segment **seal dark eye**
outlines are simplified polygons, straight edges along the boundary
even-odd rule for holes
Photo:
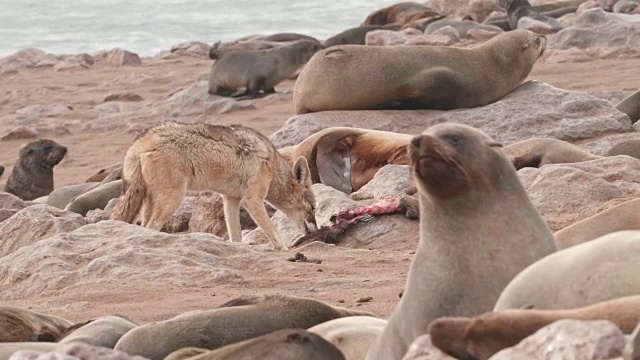
[[[445,140],[453,145],[458,145],[462,143],[462,139],[459,136],[455,135],[446,135],[442,137],[445,139]]]

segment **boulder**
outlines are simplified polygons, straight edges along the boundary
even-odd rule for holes
[[[47,352],[30,350],[21,350],[12,354],[9,360],[146,360],[146,358],[139,356],[131,356],[124,352],[107,348],[94,346],[82,343],[72,343],[70,344],[60,344],[56,346],[54,351]]]
[[[504,9],[500,6],[498,1],[494,0],[429,0],[426,5],[433,8],[444,15],[453,15],[461,17],[468,17],[477,22],[483,22],[493,11],[503,11]]]
[[[454,360],[456,359],[443,352],[433,344],[431,340],[430,335],[426,334],[415,339],[411,344],[407,352],[401,360]]]
[[[9,209],[20,210],[28,206],[23,200],[16,196],[10,193],[5,192],[0,190],[0,209]]]
[[[137,66],[142,64],[140,57],[136,54],[132,52],[118,48],[115,48],[109,51],[100,53],[96,56],[98,63],[103,64],[114,66]]]
[[[356,192],[352,193],[349,197],[354,200],[363,200],[377,198],[390,195],[397,195],[410,186],[411,180],[410,167],[407,165],[386,165],[377,171],[372,180],[370,181]]]

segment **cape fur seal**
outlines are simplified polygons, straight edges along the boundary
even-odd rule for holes
[[[21,308],[15,307],[4,306],[0,308],[0,342],[27,342],[31,341],[56,342],[67,328],[74,324],[70,321],[57,317]]]
[[[49,195],[45,197],[46,201],[42,202],[54,207],[61,209],[63,209],[72,201],[78,196],[88,191],[90,191],[100,186],[102,184],[99,182],[86,182],[79,184],[66,186],[53,190]],[[40,199],[37,200],[40,202]]]
[[[514,30],[518,28],[518,23],[521,18],[527,17],[547,24],[551,26],[550,32],[557,32],[565,27],[557,20],[548,16],[539,14],[533,7],[528,0],[499,0],[500,5],[504,7],[507,11],[508,23],[511,29]]]
[[[640,159],[640,138],[638,139],[631,139],[623,141],[617,143],[608,150],[605,154],[605,156],[610,156],[625,155]]]
[[[346,30],[325,40],[323,44],[325,48],[338,45],[344,45],[348,44],[355,45],[365,45],[366,39],[366,34],[371,31],[383,29],[384,30],[391,30],[395,31],[400,29],[400,24],[390,24],[388,25],[365,25],[352,28]]]
[[[238,88],[245,88],[245,92],[234,96],[254,98],[259,96],[261,91],[268,93],[275,92],[274,87],[279,83],[296,72],[301,67],[322,47],[319,43],[307,40],[299,40],[282,46],[268,49],[252,51],[237,51],[223,52],[210,69],[208,93],[212,95],[231,96]]]
[[[368,360],[390,360],[401,359],[414,339],[427,332],[429,323],[441,316],[470,316],[491,310],[502,290],[515,275],[534,262],[556,250],[553,237],[548,227],[531,203],[511,163],[500,149],[501,145],[480,130],[461,124],[444,123],[429,127],[421,135],[414,137],[408,149],[411,162],[412,175],[418,191],[420,208],[420,241],[410,268],[404,292],[383,333],[368,353]]]
[[[601,156],[593,155],[570,143],[553,138],[532,138],[503,147],[504,151],[512,161],[516,169],[518,170],[524,167],[533,167],[538,168],[546,164],[569,163],[573,163],[587,161],[601,158]]]
[[[64,209],[85,216],[89,211],[97,209],[104,209],[110,200],[119,197],[122,192],[122,187],[123,180],[117,180],[107,183],[103,183],[99,186],[81,194],[72,200]]]
[[[387,320],[368,316],[352,316],[332,320],[312,327],[307,331],[319,335],[339,349],[347,360],[364,360],[368,350],[372,344],[382,332],[387,323]]]
[[[640,199],[634,199],[619,204],[587,218],[572,224],[558,231],[554,234],[558,248],[563,249],[589,241],[613,232],[628,230],[640,230]]]
[[[299,144],[279,149],[279,153],[293,160],[303,155],[308,160],[312,182],[325,184],[348,194],[359,189],[370,181],[378,170],[387,164],[405,165],[409,164],[406,148],[413,136],[405,134],[364,129],[341,127],[332,127],[320,131],[308,137]]]
[[[284,329],[226,346],[216,350],[208,351],[200,349],[188,348],[169,355],[165,360],[182,360],[186,359],[195,360],[311,360],[344,360],[345,358],[337,348],[318,335],[299,329]],[[192,357],[187,356],[192,354],[199,354]]]
[[[115,349],[124,351],[132,355],[140,355],[152,360],[161,360],[172,352],[185,347],[199,347],[211,350],[283,329],[292,328],[306,329],[321,323],[341,317],[361,315],[375,316],[371,313],[332,306],[313,299],[281,295],[270,295],[259,297],[242,297],[231,301],[216,309],[183,315],[164,321],[142,325],[124,335],[116,344]]]
[[[101,182],[111,174],[114,170],[123,168],[122,167],[122,163],[118,163],[110,166],[106,168],[101,169],[97,172],[89,177],[85,182]]]
[[[376,11],[367,16],[362,25],[380,25],[395,24],[404,25],[414,20],[421,18],[430,17],[435,15],[439,15],[439,13],[425,5],[415,2],[400,2]]]
[[[302,70],[294,86],[293,101],[296,114],[332,110],[402,109],[436,109],[447,110],[459,108],[470,108],[486,105],[498,100],[519,86],[526,79],[535,63],[543,53],[546,46],[546,38],[526,30],[516,30],[498,35],[479,46],[469,49],[435,46],[365,46],[349,45],[335,46],[316,53]]]
[[[628,115],[633,123],[637,122],[640,118],[640,91],[637,91],[624,99],[618,103],[615,107],[620,111]]]
[[[636,326],[640,321],[640,296],[631,296],[598,303],[590,306],[566,310],[507,310],[495,313],[490,312],[472,318],[460,317],[443,317],[432,322],[429,327],[429,332],[434,345],[445,352],[461,360],[487,360],[493,355],[503,349],[515,346],[521,341],[546,326],[556,321],[564,319],[585,320],[608,320],[614,323],[625,334],[631,334]]]
[[[58,343],[62,344],[66,344],[74,342],[79,342],[88,344],[94,346],[98,346],[108,348],[113,348],[121,337],[129,331],[137,327],[137,324],[128,319],[121,316],[112,315],[110,316],[104,316],[77,324],[70,327],[62,334]]]
[[[494,308],[495,311],[518,308],[530,304],[536,309],[565,309],[581,307],[616,298],[640,294],[640,235],[640,231],[621,231],[606,235],[590,241],[561,250],[549,255],[526,268],[509,283],[500,296]]]
[[[63,159],[67,152],[67,148],[50,139],[41,139],[29,143],[20,149],[19,154],[19,158],[12,170],[5,187],[5,191],[15,195],[24,200],[33,200],[47,195],[54,190],[54,185],[53,168]]]

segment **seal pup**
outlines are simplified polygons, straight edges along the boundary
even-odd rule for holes
[[[601,156],[594,155],[585,151],[571,143],[553,138],[531,138],[504,147],[504,151],[511,160],[517,170],[526,167],[533,167],[537,168],[549,164],[582,162],[601,158]]]
[[[74,342],[80,342],[95,346],[109,348],[113,348],[121,337],[126,333],[139,325],[129,319],[122,316],[114,315],[100,317],[76,324],[68,328],[61,335],[58,343],[62,344],[66,344]]]
[[[344,356],[346,360],[364,360],[368,350],[372,344],[382,332],[387,324],[387,320],[374,317],[364,316],[352,316],[332,320],[315,326],[307,330],[310,332],[319,335],[340,350]]]
[[[308,137],[299,144],[279,149],[280,153],[292,159],[303,156],[308,160],[312,182],[325,184],[348,194],[359,189],[370,181],[379,169],[388,164],[408,165],[409,161],[406,149],[413,135],[382,131],[343,127],[332,127],[320,131]]]
[[[531,203],[512,165],[503,152],[500,144],[481,131],[462,124],[444,123],[429,127],[420,135],[413,138],[408,148],[412,174],[418,192],[420,211],[420,241],[410,268],[403,294],[381,336],[368,353],[368,360],[388,360],[401,359],[414,339],[427,332],[429,322],[443,316],[470,316],[491,310],[501,292],[513,277],[532,263],[556,250],[551,231]]]
[[[60,209],[63,209],[74,199],[78,196],[88,191],[90,191],[100,186],[100,182],[92,182],[88,183],[87,182],[79,184],[66,186],[53,190],[49,195],[45,197],[46,201],[41,202]],[[36,200],[40,202],[40,198]]]
[[[54,342],[58,340],[63,332],[69,327],[74,324],[70,321],[54,316],[17,307],[3,306],[0,309],[0,343],[11,342],[24,342],[33,341]]]
[[[5,191],[15,195],[24,200],[33,200],[41,197],[46,196],[54,190],[53,168],[63,159],[67,152],[67,148],[50,139],[41,139],[29,143],[20,149],[19,154],[19,158],[7,180]]]
[[[225,346],[219,349],[211,351],[189,348],[178,350],[176,355],[171,354],[164,360],[252,360],[256,359],[265,360],[345,360],[345,358],[337,348],[318,335],[301,329],[284,329],[237,343]],[[191,357],[187,356],[196,353],[203,352],[198,355]]]
[[[64,209],[85,216],[89,211],[97,209],[103,209],[107,206],[108,202],[112,199],[118,198],[122,192],[123,184],[123,180],[117,180],[106,183],[101,183],[99,186],[81,194],[72,200]]]
[[[640,230],[640,218],[638,215],[640,212],[640,199],[633,199],[604,210],[592,216],[572,224],[558,231],[554,235],[558,248],[563,249],[589,241],[613,232],[628,230]]]
[[[448,354],[463,360],[487,360],[500,350],[514,346],[540,329],[558,320],[569,319],[588,321],[593,320],[608,320],[614,323],[625,334],[631,334],[636,326],[640,321],[640,296],[631,296],[602,302],[592,305],[575,309],[561,310],[508,310],[497,312],[489,312],[472,318],[462,317],[444,317],[433,321],[429,326],[429,333],[434,345]]]
[[[638,139],[631,139],[623,141],[617,143],[608,150],[605,154],[605,156],[610,156],[625,155],[640,159],[640,138]]]
[[[640,294],[640,235],[640,231],[621,231],[606,235],[584,243],[560,250],[541,259],[520,272],[505,288],[495,305],[494,311],[519,308],[529,304],[536,309],[564,309],[581,307],[616,298]]]
[[[274,86],[292,75],[323,47],[318,43],[306,40],[300,40],[278,47],[254,51],[239,51],[223,52],[212,66],[210,72],[208,93],[212,95],[229,96],[244,98],[257,98],[262,90],[267,93],[275,92]],[[245,87],[245,92],[233,96],[234,90]]]
[[[223,200],[226,225],[232,242],[242,242],[239,211],[241,203],[265,234],[275,249],[286,249],[265,209],[264,200],[281,211],[294,222],[303,233],[307,234],[317,229],[315,217],[315,199],[311,186],[308,163],[303,156],[291,161],[281,155],[270,140],[255,130],[239,125],[226,126],[203,124],[185,124],[170,122],[148,129],[137,137],[125,155],[123,175],[122,195],[112,211],[111,219],[133,223],[138,213],[142,212],[142,226],[153,229],[160,230],[182,203],[187,190],[209,190],[221,193]]]
[[[367,46],[347,45],[335,46],[316,53],[302,70],[294,86],[293,98],[295,114],[332,110],[404,109],[436,109],[445,110],[483,106],[497,101],[520,85],[526,79],[535,63],[543,53],[546,46],[546,38],[525,29],[499,34],[481,45],[469,49],[435,46]]]
[[[616,104],[615,108],[622,112],[626,114],[630,117],[632,124],[640,120],[640,91],[637,91],[624,99],[617,104]]]
[[[283,329],[294,328],[306,329],[321,323],[341,317],[362,315],[376,316],[368,312],[335,307],[313,299],[281,295],[266,295],[268,296],[243,297],[232,300],[216,309],[181,315],[169,320],[142,325],[125,334],[116,344],[115,349],[127,352],[132,355],[140,355],[152,360],[161,360],[174,351],[186,347],[199,347],[211,350]]]

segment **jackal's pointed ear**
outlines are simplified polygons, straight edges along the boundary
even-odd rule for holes
[[[307,160],[303,155],[297,159],[293,169],[295,177],[297,182],[301,184],[305,184],[311,181],[310,176],[310,172]]]

